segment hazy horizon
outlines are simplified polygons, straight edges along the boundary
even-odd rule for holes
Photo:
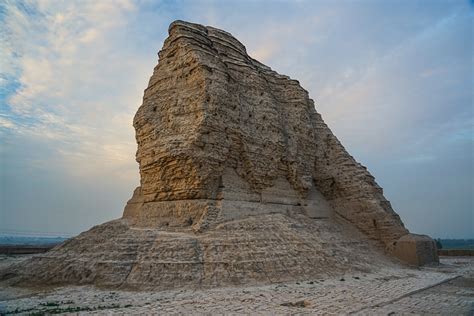
[[[316,109],[349,152],[373,174],[385,195],[410,231],[438,238],[474,238],[473,56],[472,1],[225,1],[118,1],[8,1],[0,3],[0,168],[0,233],[15,232],[74,235],[95,225],[120,217],[126,202],[139,182],[138,166],[135,160],[136,147],[132,120],[158,59],[157,54],[167,36],[168,24],[177,19],[218,27],[231,33],[245,45],[249,55],[281,73],[297,79],[315,101]]]

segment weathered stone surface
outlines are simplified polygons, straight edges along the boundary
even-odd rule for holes
[[[95,284],[101,286],[144,289],[193,288],[207,288],[221,286],[268,283],[307,279],[319,276],[333,276],[348,272],[365,272],[392,265],[372,243],[350,226],[337,224],[328,219],[309,219],[303,215],[292,217],[280,214],[255,215],[244,219],[228,221],[202,233],[195,233],[190,230],[170,230],[134,227],[122,219],[99,225],[47,253],[36,256],[26,262],[2,272],[1,277],[16,285],[28,285]]]
[[[159,55],[159,60],[134,119],[138,147],[136,158],[140,168],[141,183],[126,206],[122,219],[97,226],[47,253],[0,273],[0,279],[8,279],[11,284],[33,284],[90,283],[107,286],[140,288],[209,287],[234,284],[280,282],[356,270],[374,269],[389,262],[382,250],[393,252],[398,240],[408,232],[369,172],[349,155],[315,110],[314,103],[297,81],[279,74],[248,56],[244,46],[227,32],[177,20],[170,25],[169,34]]]
[[[160,60],[145,91],[144,100],[134,119],[138,146],[137,159],[140,165],[141,182],[140,195],[133,198],[146,203],[133,215],[125,211],[125,218],[130,218],[140,225],[152,226],[193,224],[193,228],[198,231],[226,220],[264,213],[301,213],[316,217],[340,216],[356,226],[371,238],[378,240],[391,247],[393,242],[408,233],[369,172],[349,155],[315,110],[314,103],[297,81],[278,74],[247,55],[245,47],[227,32],[209,27],[177,21],[170,25],[168,38],[159,54]]]
[[[439,262],[437,251],[436,242],[428,236],[424,235],[411,234],[407,234],[399,239],[395,244],[394,251],[394,255],[403,261],[410,264],[417,266],[421,266],[430,263],[435,262]]]

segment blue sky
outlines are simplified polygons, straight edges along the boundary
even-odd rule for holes
[[[136,148],[132,120],[157,60],[157,53],[167,35],[168,25],[176,18],[222,28],[232,33],[246,46],[250,55],[278,71],[299,80],[315,101],[317,109],[351,154],[371,171],[410,230],[438,237],[474,238],[473,67],[473,6],[467,1],[142,1],[7,1],[0,3],[0,167],[0,231],[75,234],[94,225],[120,216],[125,203],[139,182],[137,165],[134,158]]]

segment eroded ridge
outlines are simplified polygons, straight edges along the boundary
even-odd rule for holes
[[[227,219],[256,214],[278,212],[287,213],[298,212],[314,217],[340,216],[352,223],[370,237],[390,245],[407,232],[398,216],[384,197],[381,189],[367,170],[349,155],[315,110],[314,102],[296,80],[279,74],[249,56],[244,46],[230,34],[218,29],[175,20],[170,26],[168,38],[159,54],[159,60],[145,92],[143,102],[134,119],[138,146],[137,159],[140,165],[141,184],[124,216],[134,219],[137,225],[190,225],[199,230]]]

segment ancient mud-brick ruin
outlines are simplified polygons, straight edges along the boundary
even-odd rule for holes
[[[159,55],[159,59],[134,120],[138,149],[136,157],[140,167],[141,185],[127,204],[122,218],[97,226],[47,253],[33,258],[25,264],[1,273],[1,277],[15,284],[32,284],[91,283],[105,286],[138,288],[205,287],[305,279],[325,274],[336,274],[355,269],[374,269],[387,264],[398,264],[394,256],[415,264],[436,261],[436,248],[431,238],[412,238],[369,171],[349,155],[316,111],[313,101],[297,81],[277,73],[249,56],[244,46],[229,33],[215,28],[175,20],[169,27],[169,34]],[[420,252],[409,247],[413,240],[415,249],[425,249]],[[401,237],[403,246],[396,246]]]

